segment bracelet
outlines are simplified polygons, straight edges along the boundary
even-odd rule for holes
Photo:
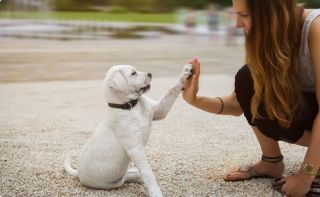
[[[221,114],[224,108],[224,103],[222,99],[223,98],[217,97],[216,97],[221,103],[221,108],[219,112],[216,114]]]
[[[316,176],[318,174],[318,170],[313,165],[309,163],[304,163],[302,164],[300,170],[301,168],[302,172],[308,175]]]

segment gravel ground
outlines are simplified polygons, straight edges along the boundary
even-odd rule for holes
[[[149,96],[158,100],[175,81],[185,61],[195,56],[199,57],[203,64],[200,88],[200,94],[210,96],[222,96],[233,91],[233,75],[241,63],[242,47],[227,48],[220,42],[210,43],[204,38],[190,42],[186,37],[171,38],[140,41],[112,41],[100,42],[94,41],[64,42],[56,41],[0,39],[0,196],[4,197],[21,196],[104,196],[134,197],[147,196],[145,186],[137,184],[126,184],[121,188],[109,191],[91,189],[81,186],[78,180],[70,177],[63,170],[62,164],[66,152],[71,151],[74,156],[72,164],[76,164],[81,146],[85,143],[106,110],[102,92],[102,78],[109,65],[124,62],[135,65],[139,69],[152,72],[154,76]],[[261,153],[253,133],[243,117],[217,116],[193,108],[179,98],[164,121],[154,122],[152,134],[147,146],[147,156],[164,196],[172,197],[185,196],[281,196],[272,190],[268,179],[263,179],[240,182],[224,182],[221,177],[232,167],[251,163],[259,159]],[[298,169],[306,150],[306,148],[280,143],[285,158],[286,174],[292,174]]]
[[[81,186],[78,180],[72,178],[63,172],[62,164],[64,159],[64,154],[68,151],[73,152],[75,165],[79,154],[79,149],[91,134],[105,111],[100,80],[88,81],[59,81],[0,84],[0,166],[0,192],[1,196],[73,196],[146,196],[146,190],[143,185],[135,184],[125,184],[122,188],[109,191],[91,189]],[[247,164],[253,162],[259,158],[260,152],[253,134],[245,121],[244,117],[217,116],[197,110],[187,105],[180,97],[165,120],[154,123],[152,133],[147,146],[147,156],[155,174],[164,196],[280,196],[270,188],[270,179],[253,180],[235,183],[223,181],[221,177],[229,169],[239,164]],[[233,77],[223,75],[208,75],[201,79],[201,90],[208,95],[222,95],[232,90]],[[287,166],[287,173],[293,173],[298,168],[304,154],[304,148],[281,143]],[[152,81],[153,88],[148,94],[155,99],[160,99],[169,86],[174,83],[175,78],[171,77],[159,78]]]

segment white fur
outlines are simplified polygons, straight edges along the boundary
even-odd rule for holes
[[[141,88],[145,87],[151,82],[151,77],[146,73],[136,71],[134,67],[127,65],[119,65],[111,67],[104,78],[104,90],[106,102],[118,104],[126,103],[132,99],[138,99],[137,105],[129,110],[120,109],[107,107],[105,117],[96,129],[93,135],[82,148],[77,170],[72,168],[69,161],[69,157],[67,157],[64,163],[64,167],[67,173],[75,177],[78,177],[81,183],[89,187],[104,189],[109,189],[121,187],[124,182],[143,182],[146,186],[150,196],[155,197],[163,196],[157,183],[151,167],[148,162],[145,152],[145,146],[148,140],[151,130],[151,124],[153,120],[159,120],[165,118],[177,97],[180,93],[185,81],[191,73],[192,65],[186,65],[176,84],[172,87],[162,99],[155,101],[143,95],[145,91]],[[132,161],[136,168],[129,165]]]

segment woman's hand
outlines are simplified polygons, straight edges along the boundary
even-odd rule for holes
[[[200,63],[198,59],[196,58],[188,62],[191,64],[192,64],[192,74],[191,78],[186,81],[184,86],[184,90],[182,94],[184,100],[188,103],[192,105],[195,101],[197,96],[198,88],[198,81],[200,73]]]
[[[286,196],[295,197],[301,197],[308,193],[309,189],[310,190],[313,178],[311,177],[305,177],[310,175],[308,175],[299,174],[297,175],[285,177],[281,180],[279,181],[285,181],[285,182],[282,187],[281,190]]]

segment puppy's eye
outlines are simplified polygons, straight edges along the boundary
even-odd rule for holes
[[[132,72],[131,76],[133,76],[137,74],[135,71],[133,72]]]

